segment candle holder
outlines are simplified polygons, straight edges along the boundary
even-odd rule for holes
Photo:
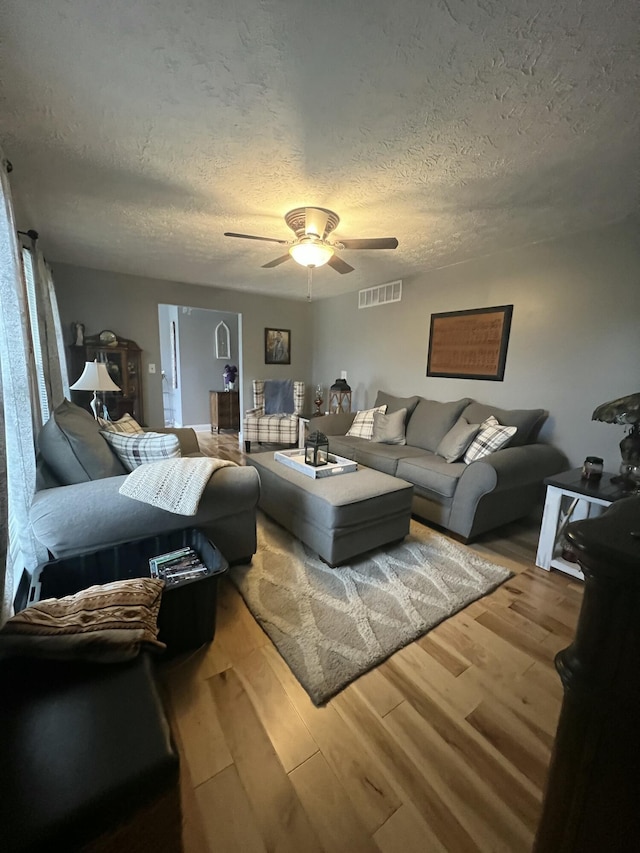
[[[321,385],[317,385],[315,391],[314,404],[316,408],[315,416],[320,416],[322,413],[321,408],[323,404],[324,400],[323,395],[323,389]]]

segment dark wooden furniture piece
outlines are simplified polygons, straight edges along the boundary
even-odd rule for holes
[[[98,339],[87,338],[82,346],[69,346],[69,380],[72,385],[82,373],[86,361],[98,360],[105,363],[112,380],[121,388],[121,392],[99,392],[99,398],[103,399],[112,419],[117,420],[126,413],[131,414],[140,424],[144,425],[142,385],[141,350],[133,340],[118,339],[115,345],[102,344]],[[89,392],[81,391],[71,391],[72,401],[81,406],[88,408],[93,395]]]
[[[0,661],[3,689],[0,695],[0,804],[1,848],[4,853],[42,853],[53,850],[111,853],[148,850],[170,853],[182,851],[179,766],[150,657],[145,653],[126,663],[94,663],[17,657]]]
[[[566,530],[566,537],[577,554],[585,577],[585,592],[573,644],[556,656],[556,665],[565,690],[534,853],[627,853],[640,847],[640,495],[616,501],[600,517],[571,523]]]
[[[218,432],[222,429],[230,429],[239,431],[240,427],[239,400],[239,391],[210,391],[210,408],[211,432]]]

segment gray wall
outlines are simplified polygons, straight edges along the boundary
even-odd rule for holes
[[[604,456],[607,470],[616,471],[620,463],[619,444],[625,432],[621,426],[591,422],[591,413],[598,404],[640,390],[640,257],[637,219],[571,237],[515,250],[434,271],[404,281],[402,302],[358,311],[356,293],[314,303],[313,384],[329,385],[345,370],[354,393],[353,408],[372,406],[378,388],[403,396],[416,394],[443,401],[469,397],[508,408],[543,407],[551,413],[540,437],[560,447],[576,467],[590,454]],[[512,303],[514,307],[504,382],[425,377],[431,313],[486,307]]]
[[[312,389],[310,385],[312,348],[311,307],[307,302],[273,298],[260,295],[95,270],[51,262],[63,328],[69,330],[72,321],[84,322],[87,335],[92,335],[108,327],[124,338],[133,339],[142,349],[145,423],[158,426],[163,424],[162,389],[158,305],[163,303],[242,314],[242,367],[241,408],[252,406],[251,380],[255,378],[301,379],[307,383],[307,408],[311,408]],[[291,328],[291,365],[264,365],[264,327]],[[148,372],[148,363],[155,363],[157,372],[151,376]],[[208,391],[214,387],[209,379],[203,391],[208,398]]]

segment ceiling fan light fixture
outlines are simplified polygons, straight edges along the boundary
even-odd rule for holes
[[[327,263],[334,254],[334,248],[314,237],[303,238],[289,248],[289,253],[298,264],[307,267],[318,267]]]

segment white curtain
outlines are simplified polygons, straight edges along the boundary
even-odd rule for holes
[[[28,518],[30,505],[35,488],[36,472],[31,390],[32,356],[29,344],[27,309],[21,275],[20,253],[5,159],[0,148],[0,327],[0,368],[4,409],[4,450],[4,459],[0,459],[0,467],[6,466],[5,503],[2,513],[2,550],[9,555],[0,566],[0,573],[4,574],[3,619],[6,618],[8,603],[13,598],[14,582],[23,567],[31,570],[47,558],[47,551],[33,536]]]
[[[8,504],[7,483],[6,464],[1,464],[0,469],[0,626],[4,624],[10,612],[12,585],[6,582],[8,562]],[[0,369],[0,460],[5,463],[6,457],[6,448],[4,422],[4,409],[2,389],[2,375]],[[1,162],[0,169],[4,169]]]
[[[64,342],[51,270],[37,244],[36,232],[29,232],[22,235],[22,243],[31,254],[31,267],[34,295],[37,308],[36,315],[31,317],[32,326],[37,325],[46,393],[46,407],[42,420],[47,420],[51,412],[65,397],[69,398],[70,394],[65,355]]]

